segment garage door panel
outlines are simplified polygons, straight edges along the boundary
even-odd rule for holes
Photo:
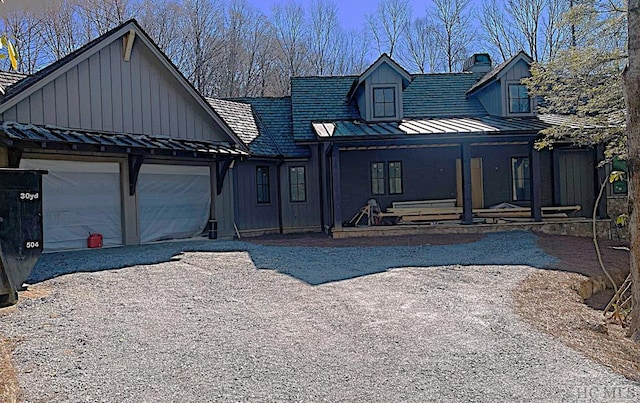
[[[49,170],[49,174],[43,176],[43,218],[45,250],[81,249],[87,247],[87,238],[90,233],[99,233],[103,235],[105,246],[122,245],[120,178],[118,163],[113,163],[23,159],[21,163],[21,168]]]
[[[209,168],[205,167],[179,166],[150,164],[142,166],[138,179],[137,190],[139,210],[140,238],[142,243],[168,239],[188,238],[202,233],[209,219],[211,198]]]

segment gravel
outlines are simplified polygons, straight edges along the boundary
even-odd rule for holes
[[[26,401],[118,402],[223,401],[550,401],[608,401],[613,395],[619,400],[637,401],[640,385],[624,379],[527,325],[513,312],[510,290],[536,267],[550,266],[555,260],[536,247],[534,235],[522,232],[493,234],[476,243],[449,246],[327,248],[263,246],[240,242],[190,241],[135,247],[43,255],[31,278],[54,290],[47,298],[22,300],[15,312],[2,318],[2,334],[22,340],[13,354]]]

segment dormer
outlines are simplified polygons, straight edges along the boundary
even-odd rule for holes
[[[402,95],[403,91],[412,79],[411,75],[386,54],[382,54],[379,58],[362,73],[354,82],[347,96],[349,101],[356,100],[362,119],[369,122],[400,121],[403,117],[403,100]]]
[[[522,79],[530,77],[530,66],[533,61],[523,50],[519,53],[489,71],[480,78],[467,92],[468,97],[476,96],[490,115],[505,117],[530,117],[535,115],[535,107],[534,100],[528,94],[527,87],[522,83]],[[473,56],[469,61],[465,63],[465,67],[470,66],[468,71],[476,73],[481,72],[477,70],[476,62],[478,54]]]

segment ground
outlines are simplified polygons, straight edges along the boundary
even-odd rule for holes
[[[536,237],[526,232],[480,236],[463,236],[336,240],[318,236],[261,238],[248,243],[205,242],[46,255],[34,277],[39,281],[15,308],[2,310],[3,332],[15,345],[14,360],[25,400],[185,401],[208,400],[344,400],[373,401],[401,399],[411,401],[440,400],[604,400],[613,387],[623,399],[640,395],[640,386],[583,357],[590,351],[615,359],[597,361],[630,377],[637,373],[638,352],[617,338],[616,328],[604,335],[595,329],[603,315],[576,300],[575,282],[584,278],[578,274],[533,268],[548,267],[598,271],[588,239]],[[602,249],[609,264],[623,267],[629,256],[604,244]],[[580,343],[570,345],[571,333],[579,332]],[[125,263],[135,252],[134,265]],[[181,249],[191,251],[172,259]],[[109,265],[123,270],[105,270]]]

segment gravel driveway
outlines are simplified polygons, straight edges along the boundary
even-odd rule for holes
[[[326,248],[262,246],[238,242],[190,242],[43,255],[32,280],[40,280],[71,271],[85,271],[44,280],[40,285],[52,287],[52,294],[42,299],[23,300],[14,313],[2,318],[1,334],[21,340],[14,354],[26,401],[148,402],[229,401],[584,401],[616,399],[634,401],[640,396],[640,386],[608,371],[522,322],[511,308],[510,290],[536,267],[552,264],[554,259],[535,247],[535,237],[529,233],[492,234],[477,243],[450,246]],[[173,259],[180,250],[193,250]]]

